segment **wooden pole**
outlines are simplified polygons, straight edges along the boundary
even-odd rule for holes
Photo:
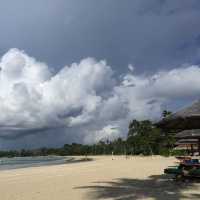
[[[194,154],[193,143],[192,145],[191,143],[191,149],[192,157]]]
[[[200,138],[198,138],[198,151],[200,157]]]

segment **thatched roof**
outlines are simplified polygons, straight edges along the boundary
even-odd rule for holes
[[[175,130],[195,129],[200,129],[200,100],[195,102],[192,105],[182,109],[175,113],[174,113],[163,119],[157,123],[156,124],[157,127],[168,130],[174,129]]]
[[[182,139],[178,140],[175,144],[175,148],[173,149],[180,150],[187,150],[191,148],[193,148],[193,150],[198,150],[198,139]]]
[[[173,118],[181,117],[183,118],[190,117],[195,116],[193,117],[197,116],[200,117],[200,100],[198,101],[196,101],[191,105],[178,111],[170,116],[168,117]]]
[[[191,130],[185,130],[180,132],[175,135],[175,138],[180,139],[200,139],[200,129],[195,129]]]
[[[184,145],[178,145],[173,149],[178,150],[187,150],[191,148],[190,145],[186,144],[182,144]],[[193,150],[198,150],[198,146],[197,145],[193,145]]]
[[[182,139],[178,140],[175,144],[176,145],[185,145],[198,144],[198,139]]]

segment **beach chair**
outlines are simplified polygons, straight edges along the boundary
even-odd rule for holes
[[[174,175],[175,180],[183,180],[187,178],[200,178],[200,164],[198,159],[185,159],[180,162],[178,166],[171,166],[165,169],[164,168],[164,173],[167,174]]]

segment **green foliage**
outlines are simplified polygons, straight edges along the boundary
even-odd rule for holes
[[[27,150],[23,149],[19,151],[0,151],[0,157],[10,157],[23,156],[21,157],[30,156],[37,156],[58,155],[62,156],[73,155],[106,155],[110,154],[121,155],[137,155],[141,154],[146,155],[161,155],[165,156],[174,155],[184,155],[187,153],[184,151],[173,150],[175,142],[174,136],[171,133],[171,135],[163,133],[162,131],[154,126],[151,121],[147,120],[140,121],[132,120],[129,125],[129,129],[126,141],[121,138],[119,138],[113,141],[100,141],[96,144],[89,145],[77,144],[79,143],[66,144],[60,148],[45,148],[45,147],[38,149],[31,150]],[[163,111],[163,116],[165,117],[172,112],[167,111]]]
[[[177,150],[175,149],[171,151],[170,154],[172,156],[177,156],[188,155],[188,154],[187,150]]]
[[[171,153],[170,149],[166,148],[161,148],[159,152],[159,155],[167,157],[171,155]]]
[[[132,147],[132,154],[142,154],[146,155],[159,154],[161,150],[163,147],[164,146],[168,145],[168,142],[166,142],[166,138],[169,136],[165,136],[161,131],[161,130],[153,126],[152,122],[148,120],[141,121],[133,120],[134,121],[130,122],[128,136],[127,141],[129,148]],[[169,138],[170,142],[172,141]]]

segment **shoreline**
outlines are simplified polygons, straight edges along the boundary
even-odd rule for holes
[[[154,155],[149,156],[137,155],[131,155],[127,156],[123,155],[88,155],[86,158],[85,155],[80,155],[78,156],[45,156],[25,157],[16,157],[10,158],[4,157],[0,159],[0,172],[2,171],[19,169],[28,168],[40,167],[51,166],[61,165],[77,163],[81,162],[85,162],[94,161],[94,160],[102,157],[107,158],[115,159],[120,158],[127,160],[137,158],[154,158],[158,157],[169,158],[173,158],[173,156],[165,157],[166,156]],[[6,162],[11,161],[8,163]],[[26,161],[28,160],[29,162]]]
[[[0,172],[2,171],[19,169],[37,167],[50,166],[68,164],[82,162],[87,162],[92,161],[92,159],[83,157],[84,156],[62,156],[64,157],[58,156],[39,156],[37,157],[22,157],[6,158],[0,159]],[[52,159],[49,159],[50,158]],[[40,160],[37,160],[38,159]]]

